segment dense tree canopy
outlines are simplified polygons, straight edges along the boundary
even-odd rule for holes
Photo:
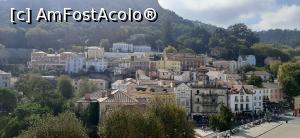
[[[257,76],[252,76],[247,80],[247,84],[249,85],[253,85],[257,87],[262,87],[263,79],[262,81],[261,77]]]
[[[117,138],[140,137],[151,137],[164,138],[168,137],[177,138],[191,138],[195,137],[194,135],[193,124],[187,119],[186,112],[182,108],[177,106],[174,100],[169,97],[159,97],[157,98],[153,98],[150,103],[149,108],[145,111],[140,109],[132,108],[128,109],[124,108],[119,110],[114,111],[106,116],[103,123],[102,127],[100,130],[101,134],[106,137]],[[114,130],[118,130],[117,132]]]
[[[231,129],[233,122],[232,124],[233,115],[230,109],[224,106],[221,106],[220,113],[216,115],[211,116],[210,119],[210,125],[212,128],[212,129],[221,131],[225,131]]]
[[[278,72],[278,78],[282,85],[283,89],[283,90],[290,98],[296,96],[300,95],[300,59],[299,61],[291,62],[286,63],[280,66]]]
[[[17,105],[17,99],[16,92],[8,89],[0,89],[0,116],[3,113],[8,113],[13,112]]]
[[[28,131],[25,132],[19,137],[24,138],[36,138],[34,137],[49,138],[87,138],[86,130],[85,129],[82,125],[80,121],[76,118],[74,114],[69,112],[64,113],[60,114],[57,116],[49,116],[41,119],[35,122],[32,127],[30,127]]]
[[[64,76],[60,76],[58,79],[57,91],[65,98],[68,99],[72,98],[74,95],[74,90],[71,80],[71,78],[67,76],[63,75]]]

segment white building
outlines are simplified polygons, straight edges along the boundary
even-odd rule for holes
[[[259,88],[254,86],[253,92],[254,90],[253,101],[253,108],[256,112],[263,111],[263,93],[265,89],[266,88]]]
[[[136,52],[151,52],[151,47],[149,46],[144,45],[140,45],[138,46],[134,46],[133,50],[134,49],[133,51]]]
[[[123,92],[128,92],[134,90],[137,86],[136,80],[135,80],[131,78],[128,78],[124,80],[118,80],[111,84],[112,90],[119,90]]]
[[[190,86],[187,84],[182,83],[176,87],[175,87],[174,91],[176,95],[176,100],[177,104],[181,106],[185,109],[187,114],[191,116],[194,120],[195,119],[202,116],[202,117],[206,117],[215,114],[219,112],[222,105],[227,106],[227,88],[223,87],[220,87],[215,85],[215,87],[211,86],[197,86],[192,85]]]
[[[134,49],[133,44],[123,43],[125,42],[122,42],[118,43],[113,43],[112,52],[124,52],[122,53],[134,52]]]
[[[42,51],[38,51],[34,50],[33,51],[31,54],[31,60],[28,64],[29,67],[32,68],[43,70],[56,69],[64,69],[65,64],[67,60],[71,58],[76,56],[76,54],[71,52],[63,52],[58,54],[58,53],[53,54],[49,54]]]
[[[174,75],[174,80],[176,81],[183,82],[187,82],[191,80],[191,75],[190,71],[184,71],[180,74],[178,74]]]
[[[103,59],[95,59],[86,61],[86,71],[90,71],[94,72],[92,71],[99,72],[104,72],[108,67],[108,63],[105,59],[101,58]]]
[[[86,58],[81,54],[82,55],[79,55],[75,57],[69,58],[70,59],[66,60],[65,71],[66,72],[69,74],[75,74],[86,70],[84,70],[86,62]]]
[[[241,67],[248,65],[253,66],[257,65],[256,64],[256,57],[253,55],[242,55],[244,56],[239,56],[238,61],[238,65]]]
[[[11,76],[12,78],[11,73],[3,72],[5,71],[0,70],[0,88],[10,88],[11,80]]]
[[[104,54],[104,58],[109,59],[115,59],[126,58],[130,59],[132,57],[140,58],[144,58],[149,57],[145,52],[141,52],[127,53],[110,52],[109,52],[105,52]]]
[[[176,100],[177,104],[184,108],[187,114],[190,115],[191,113],[191,104],[192,104],[191,102],[192,90],[189,86],[184,83],[181,84],[174,88],[174,91],[176,95]]]
[[[253,90],[253,86],[251,85],[234,85],[229,89],[228,100],[229,106],[231,110],[233,113],[242,112],[252,112],[254,107],[253,106],[253,97],[254,93]]]
[[[212,80],[225,80],[226,78],[225,73],[224,75],[224,71],[210,71],[205,74],[208,75],[209,79]]]

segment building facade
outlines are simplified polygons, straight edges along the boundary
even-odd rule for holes
[[[106,60],[102,58],[103,59],[95,59],[87,60],[86,63],[86,71],[97,72],[103,72],[108,68],[108,64],[107,60]]]
[[[245,65],[255,66],[256,64],[256,57],[253,55],[241,55],[243,56],[239,56],[238,59],[238,63],[240,67],[247,66]]]
[[[142,45],[137,45],[139,46],[134,46],[133,49],[134,52],[151,52],[151,47],[150,46]]]
[[[197,77],[197,81],[192,82],[187,84],[183,83],[174,88],[174,91],[176,95],[176,98],[177,104],[185,108],[186,112],[192,119],[197,121],[200,118],[207,117],[214,114],[219,113],[222,105],[227,106],[227,87],[225,86],[220,85],[215,81],[210,81],[208,77],[208,76],[204,74],[208,72],[207,71],[203,72],[204,71],[198,71]]]
[[[39,70],[57,69],[64,69],[65,64],[67,60],[71,58],[76,56],[76,54],[71,52],[63,52],[59,54],[55,53],[56,54],[49,54],[42,51],[38,51],[34,50],[33,51],[31,54],[31,60],[28,65],[30,68],[41,69]]]
[[[253,90],[253,86],[251,85],[233,85],[229,90],[228,99],[229,107],[233,113],[249,112],[253,112],[253,97],[254,93]]]
[[[11,73],[3,72],[5,71],[0,70],[0,88],[10,88],[11,86],[11,76],[12,78]]]
[[[66,72],[69,74],[76,74],[82,72],[84,72],[85,71],[86,59],[84,56],[85,55],[79,55],[74,57],[73,57],[66,60],[65,71]]]
[[[200,68],[200,67],[205,65],[206,64],[205,60],[205,56],[203,55],[198,55],[187,53],[183,53],[185,54],[165,54],[165,59],[169,60],[178,61],[179,61],[181,65],[181,69],[184,71],[189,71],[191,70]]]
[[[94,47],[89,47],[88,46],[86,55],[87,59],[97,59],[105,57],[104,56],[104,48],[93,46]]]
[[[134,49],[133,44],[123,43],[125,42],[121,42],[119,43],[113,43],[112,50],[112,52],[121,52],[125,53],[134,52]]]

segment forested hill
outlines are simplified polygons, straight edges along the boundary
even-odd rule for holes
[[[258,34],[260,38],[261,42],[268,43],[270,43],[281,46],[284,45],[295,47],[300,47],[300,31],[294,30],[283,30],[277,29],[275,30],[271,30],[258,32]]]
[[[50,47],[57,48],[68,48],[73,45],[99,45],[100,39],[108,39],[112,42],[125,41],[133,43],[141,43],[150,45],[156,48],[164,47],[164,42],[170,41],[187,32],[193,31],[197,25],[212,30],[216,27],[207,24],[185,20],[174,13],[174,12],[161,8],[157,0],[5,0],[7,1],[0,0],[0,44],[10,47],[33,48],[46,49]],[[142,11],[149,7],[154,8],[158,13],[159,17],[157,21],[153,23],[148,22],[136,23],[105,23],[107,22],[96,23],[33,23],[33,25],[27,25],[23,24],[13,25],[9,23],[10,13],[10,8],[24,9],[28,7],[35,11],[40,8],[55,10],[60,10],[66,7],[78,10],[89,10],[93,8],[97,9],[104,8],[108,10],[114,9],[115,10],[125,10],[129,8]],[[172,30],[166,30],[166,26],[172,24]]]
[[[278,30],[255,33],[243,24],[232,25],[225,29],[217,27],[197,21],[186,20],[169,10],[163,8],[159,5],[158,0],[0,0],[0,47],[15,48],[29,48],[44,49],[53,48],[57,50],[61,48],[65,49],[69,49],[73,46],[99,45],[100,41],[108,43],[105,48],[108,49],[112,43],[122,41],[139,45],[150,45],[155,50],[161,50],[169,45],[174,46],[177,50],[186,52],[190,51],[198,53],[207,53],[215,57],[227,59],[236,59],[241,51],[246,51],[255,43],[259,42],[259,38],[264,42],[291,45],[299,45],[299,32],[295,31],[282,31]],[[129,8],[142,11],[149,7],[156,9],[159,16],[157,22],[143,22],[139,23],[133,22],[119,23],[95,22],[87,23],[83,22],[79,23],[70,22],[66,23],[34,23],[30,25],[24,24],[20,24],[14,25],[10,23],[10,8],[23,9],[28,7],[35,11],[40,8],[52,10],[61,10],[66,7],[81,11],[93,8],[97,9],[104,8],[108,10],[126,10]]]

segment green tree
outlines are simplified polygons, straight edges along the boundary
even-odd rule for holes
[[[3,138],[9,138],[18,136],[18,134],[20,134],[22,130],[26,128],[26,124],[25,122],[18,119],[18,118],[15,117],[10,119],[9,120],[6,125],[0,132],[1,136],[0,137]]]
[[[54,52],[55,52],[53,48],[48,48],[48,51],[46,51],[50,54],[54,54]]]
[[[253,85],[257,87],[262,87],[263,79],[262,81],[261,77],[257,76],[252,76],[247,80],[247,84],[249,85]]]
[[[166,53],[177,53],[177,52],[176,48],[172,47],[173,46],[169,46],[165,48],[164,51]]]
[[[42,105],[35,103],[27,103],[25,104],[19,105],[16,109],[14,115],[15,113],[15,115],[19,120],[23,120],[27,118],[30,118],[34,116],[40,116],[48,114],[50,114],[53,112],[47,107],[43,107]]]
[[[225,131],[231,129],[232,125],[232,122],[233,114],[230,109],[226,107],[223,105],[222,104],[220,111],[221,112],[215,115],[212,115],[209,120],[210,127],[214,130]]]
[[[86,130],[85,129],[82,125],[80,121],[76,118],[74,114],[69,112],[64,113],[60,114],[57,116],[50,116],[40,119],[29,128],[28,131],[24,132],[19,136],[22,138],[36,138],[34,137],[49,138],[87,138]]]
[[[158,97],[154,97],[150,102],[149,113],[153,115],[158,118],[163,126],[164,134],[165,132],[165,137],[178,138],[190,138],[194,137],[194,127],[192,123],[187,119],[187,116],[185,110],[178,106],[175,101],[174,97],[165,96],[162,96]]]
[[[235,24],[231,26],[229,26],[227,30],[228,30],[229,34],[236,39],[237,39],[237,40],[240,44],[245,46],[249,48],[254,44],[259,42],[259,38],[258,38],[257,34],[256,34],[244,24],[240,23],[239,24]]]
[[[283,91],[288,95],[286,96],[292,97],[299,96],[300,94],[300,70],[296,70],[297,71],[288,72],[290,73],[286,74],[286,77],[282,80],[281,84],[282,82],[282,87]]]
[[[58,80],[57,89],[58,91],[64,98],[69,99],[73,97],[74,93],[74,89],[71,81],[72,81],[70,77],[65,75],[63,75],[59,77]]]
[[[37,97],[40,98],[42,94],[50,93],[54,91],[54,88],[52,84],[47,80],[42,78],[40,75],[36,74],[24,74],[26,75],[22,75],[16,83],[15,86],[17,90],[17,91],[22,92],[28,98],[32,100],[36,99]]]
[[[111,44],[109,40],[110,39],[101,39],[100,42],[100,47],[102,47],[107,51],[109,51],[110,47],[111,49]]]
[[[100,129],[101,136],[105,137],[114,138],[131,138],[148,137],[163,138],[164,136],[163,130],[162,126],[158,120],[148,116],[144,115],[141,111],[134,109],[128,109],[124,108],[122,109],[118,109],[106,116],[102,126]],[[114,130],[119,130],[117,131]]]
[[[278,72],[279,68],[282,63],[278,61],[274,61],[276,62],[271,63],[270,68],[270,72],[276,76]]]
[[[113,111],[105,116],[102,127],[100,129],[100,133],[105,137],[117,138],[146,137],[150,137],[165,138],[169,137],[174,138],[191,138],[195,137],[194,134],[193,124],[187,119],[186,112],[181,108],[176,105],[174,97],[166,96],[162,96],[160,97],[156,97],[150,100],[149,106],[147,110],[145,111],[138,108],[126,108],[124,107]],[[117,132],[114,130],[118,130]]]
[[[297,70],[300,70],[300,59],[298,62],[297,60],[295,61],[293,63],[293,61],[286,63],[282,64],[279,68],[278,73],[278,79],[280,82],[284,81],[285,77],[289,77],[289,75],[292,71],[293,72]]]
[[[15,109],[17,105],[17,101],[16,92],[8,89],[0,89],[0,113],[11,113]]]
[[[79,88],[77,94],[78,92],[78,96],[81,97],[85,95],[86,94],[95,92],[97,89],[97,88],[96,84],[91,81],[90,81],[87,79],[82,79],[79,84]]]

